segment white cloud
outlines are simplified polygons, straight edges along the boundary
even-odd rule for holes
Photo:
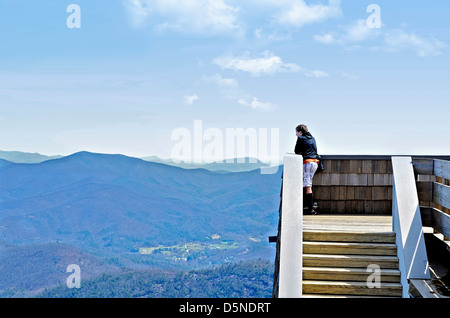
[[[185,104],[190,105],[191,105],[195,102],[194,101],[199,99],[199,97],[196,94],[192,95],[184,96],[183,100]]]
[[[248,73],[254,76],[259,76],[262,74],[267,74],[272,75],[277,73],[290,72],[299,72],[308,77],[321,78],[330,76],[327,72],[320,70],[308,70],[294,63],[286,63],[279,57],[270,52],[265,51],[258,57],[251,56],[250,52],[245,52],[243,55],[235,57],[231,56],[223,57],[218,57],[212,61],[223,69],[229,69],[235,71],[240,71]]]
[[[320,35],[315,35],[314,38],[317,41],[324,44],[337,44],[341,45],[352,44],[358,42],[360,42],[378,37],[380,34],[380,29],[374,28],[369,28],[365,19],[359,19],[354,23],[350,25],[340,27],[341,32],[335,32],[324,33]]]
[[[279,1],[280,4],[284,4],[286,6],[277,15],[276,21],[280,24],[297,27],[301,27],[307,24],[309,24],[323,21],[327,19],[336,17],[342,14],[340,7],[340,0],[329,0],[328,5],[318,4],[313,4],[309,5],[303,0],[292,0],[288,1]]]
[[[135,25],[140,25],[150,17],[157,16],[165,21],[156,25],[156,29],[162,31],[168,29],[184,32],[207,33],[223,33],[233,31],[241,31],[236,14],[240,8],[228,5],[225,0],[126,0],[126,6],[131,14],[132,20]]]
[[[396,29],[386,33],[384,38],[386,46],[386,50],[396,52],[403,49],[406,50],[413,50],[417,55],[421,57],[434,56],[440,55],[444,49],[448,47],[446,44],[432,37],[425,38],[417,35],[413,33],[409,33],[404,31],[400,29]]]
[[[326,44],[332,44],[336,43],[336,39],[334,35],[330,33],[325,33],[327,34],[315,35],[314,38],[315,40],[321,43]]]
[[[328,45],[341,45],[346,46],[370,40],[378,40],[375,46],[371,46],[369,49],[374,50],[378,50],[382,49],[388,52],[397,52],[403,50],[409,50],[415,52],[419,57],[436,56],[442,54],[443,50],[449,46],[433,37],[425,37],[410,33],[400,29],[388,30],[380,28],[368,28],[366,20],[361,19],[350,25],[340,27],[341,32],[329,32],[314,36],[315,41]]]
[[[152,12],[151,7],[149,7],[146,0],[127,0],[123,2],[125,3],[125,5],[131,16],[131,20],[132,22],[135,26],[139,26],[143,24],[147,18],[151,13]]]
[[[216,74],[212,76],[204,76],[203,79],[205,81],[213,84],[218,87],[221,93],[226,99],[231,100],[237,100],[241,98],[246,94],[240,90],[239,85],[237,80],[233,78],[223,78],[220,74]]]
[[[259,57],[252,57],[249,52],[245,52],[243,55],[236,57],[218,57],[212,61],[223,69],[228,69],[236,71],[241,71],[249,73],[255,76],[258,76],[262,74],[273,74],[281,72],[296,72],[302,70],[299,66],[293,63],[284,63],[281,58],[267,51]]]
[[[203,79],[205,81],[213,84],[217,87],[218,87],[222,95],[226,98],[230,100],[236,100],[242,96],[242,93],[240,92],[239,85],[236,79],[232,78],[225,78],[220,75],[220,74],[216,74],[212,76],[204,76]]]
[[[367,21],[363,19],[359,19],[353,24],[349,26],[344,27],[345,33],[344,40],[350,42],[357,42],[364,41],[368,39],[373,38],[378,36],[380,32],[380,28],[371,28],[367,25]]]
[[[341,16],[340,0],[329,0],[327,4],[320,0],[313,1],[299,0],[248,0],[244,1],[230,0],[122,0],[130,15],[132,23],[136,26],[141,26],[148,23],[154,26],[157,31],[173,30],[178,32],[204,34],[208,35],[217,34],[237,35],[242,36],[248,31],[259,39],[263,38],[269,41],[285,40],[288,36],[279,30],[273,29],[281,26],[289,28],[299,28],[305,25],[324,21],[331,18]],[[269,28],[268,32],[261,33],[265,27]]]
[[[225,98],[231,101],[236,102],[241,105],[257,110],[264,111],[269,111],[275,109],[276,105],[272,103],[268,102],[263,102],[259,101],[257,97],[251,97],[252,95],[240,89],[239,84],[237,80],[233,78],[223,78],[220,74],[216,74],[212,76],[206,76],[202,78],[209,83],[212,83],[220,89],[220,91]]]
[[[310,71],[305,71],[304,74],[305,76],[310,77],[321,78],[325,77],[329,77],[330,75],[327,73],[323,71],[319,70],[314,70]]]
[[[276,105],[266,102],[260,102],[256,97],[252,97],[251,102],[244,98],[238,100],[238,103],[244,106],[259,110],[265,111],[272,110],[276,108]]]
[[[289,32],[277,30],[270,29],[266,30],[265,28],[257,27],[259,28],[255,29],[253,33],[255,38],[260,44],[263,43],[268,43],[286,41],[292,40],[292,36]]]
[[[234,89],[238,88],[239,85],[238,84],[237,80],[233,78],[223,78],[220,74],[216,74],[212,76],[206,76],[205,75],[204,80],[212,82],[221,88]]]
[[[356,80],[359,79],[359,76],[354,74],[349,73],[341,71],[339,73],[340,77],[341,75],[344,79],[345,78],[352,80]]]

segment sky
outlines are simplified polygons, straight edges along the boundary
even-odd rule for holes
[[[316,138],[320,154],[377,155],[405,154],[450,155],[449,127],[450,107],[450,2],[446,0],[370,0],[185,0],[39,0],[0,0],[0,150],[34,152],[49,155],[68,155],[82,150],[103,153],[118,153],[139,157],[155,155],[168,158],[181,149],[188,158],[187,146],[192,146],[191,155],[220,155],[219,146],[228,147],[227,130],[240,129],[256,132],[258,154],[271,153],[280,155],[292,153],[296,141],[295,126],[305,123]],[[222,153],[238,156],[237,150]]]

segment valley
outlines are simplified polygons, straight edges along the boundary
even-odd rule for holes
[[[0,278],[0,295],[35,295],[36,291],[65,283],[66,276],[65,269],[70,264],[80,265],[83,279],[117,271],[139,271],[143,270],[172,271],[187,271],[208,269],[223,265],[254,260],[273,261],[276,248],[268,243],[267,237],[276,231],[278,219],[279,191],[281,183],[281,172],[271,175],[265,175],[256,170],[238,172],[218,173],[202,169],[186,169],[120,155],[110,155],[81,152],[65,157],[52,159],[36,163],[14,163],[3,160],[0,169]]]

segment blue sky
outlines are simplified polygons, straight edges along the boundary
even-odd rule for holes
[[[0,149],[65,155],[83,150],[139,156],[156,155],[168,158],[176,142],[170,138],[175,128],[184,127],[193,131],[194,120],[201,120],[204,128],[217,128],[225,133],[226,128],[279,128],[279,154],[293,151],[296,125],[306,123],[317,140],[320,152],[324,154],[449,154],[450,80],[450,27],[448,16],[450,4],[447,0],[426,1],[284,0],[107,0],[35,1],[1,0],[0,5]],[[67,5],[78,4],[81,10],[81,29],[67,28]],[[381,28],[369,28],[367,6],[375,3],[381,10]]]

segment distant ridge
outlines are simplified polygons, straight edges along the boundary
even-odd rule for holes
[[[0,159],[0,167],[6,166],[12,164],[12,162],[2,159]]]
[[[1,151],[0,149],[0,159],[3,159],[13,163],[40,163],[48,160],[61,158],[62,156],[58,155],[54,156],[48,156],[42,155],[38,153],[32,153],[16,151]]]
[[[226,160],[219,161],[211,163],[203,163],[175,162],[170,159],[165,159],[155,156],[148,156],[140,158],[146,161],[160,163],[180,167],[184,169],[204,169],[220,173],[237,172],[251,171],[263,168],[267,168],[271,166],[270,165],[255,158],[246,157],[244,158],[237,158]]]
[[[139,159],[149,162],[158,163],[178,167],[185,169],[204,169],[218,173],[243,172],[266,168],[270,167],[270,165],[255,158],[251,158],[247,157],[243,158],[237,158],[210,163],[204,163],[174,162],[173,160],[161,158],[157,156],[151,156],[141,157],[141,158],[117,154],[118,156],[122,156]],[[0,167],[12,163],[39,163],[55,159],[74,156],[80,156],[88,154],[97,155],[107,155],[105,154],[84,151],[77,152],[67,156],[57,155],[53,156],[49,156],[37,153],[33,153],[17,151],[4,151],[0,150],[0,161],[5,160],[8,162],[0,162]]]

